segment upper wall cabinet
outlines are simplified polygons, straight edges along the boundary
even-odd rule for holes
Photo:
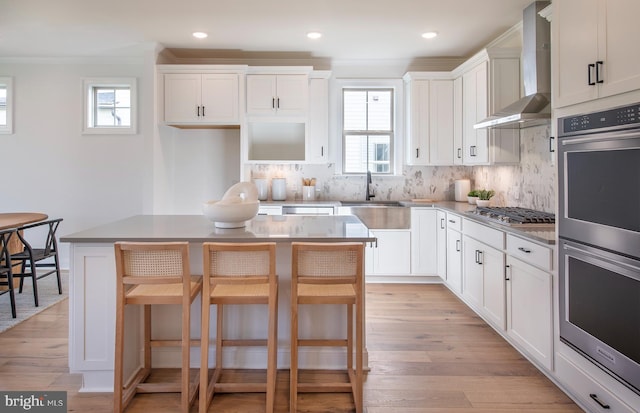
[[[552,84],[554,107],[562,107],[595,99],[640,89],[640,50],[635,45],[635,40],[640,37],[640,26],[637,22],[637,17],[640,13],[640,2],[636,0],[554,0],[552,20],[553,41],[552,50],[553,55]]]
[[[164,123],[175,126],[188,125],[240,125],[240,86],[243,75],[239,73],[202,72],[198,73],[191,70],[184,72],[179,72],[174,69],[174,73],[164,73]]]
[[[503,49],[491,50],[485,49],[453,71],[462,78],[462,105],[456,105],[454,100],[454,107],[462,108],[462,152],[459,147],[454,148],[454,155],[457,164],[461,152],[463,164],[468,165],[509,164],[518,163],[520,159],[519,129],[476,129],[472,126],[493,113],[520,99],[521,82],[520,77],[520,51],[513,49]]]
[[[449,72],[409,72],[404,76],[407,102],[408,106],[406,128],[407,128],[406,161],[408,165],[452,165],[454,161],[454,84]]]
[[[307,74],[249,74],[247,77],[247,115],[266,116],[306,116],[308,108],[309,78]]]

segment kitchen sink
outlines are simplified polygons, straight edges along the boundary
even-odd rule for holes
[[[377,206],[390,206],[401,207],[399,201],[341,201],[341,206],[364,206],[368,207]]]

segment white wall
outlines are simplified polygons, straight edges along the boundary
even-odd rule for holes
[[[136,214],[143,214],[150,207],[150,182],[152,166],[148,153],[153,131],[153,83],[144,59],[125,60],[111,59],[110,63],[62,60],[14,61],[0,60],[0,75],[14,77],[14,135],[0,135],[0,154],[2,161],[2,172],[0,176],[0,212],[35,211],[64,219],[57,235],[63,235]],[[138,135],[82,135],[82,77],[117,77],[138,78],[139,114]],[[63,267],[68,267],[67,245],[61,245],[61,259]]]

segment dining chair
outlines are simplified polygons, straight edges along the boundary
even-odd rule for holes
[[[11,253],[11,260],[14,265],[18,264],[21,268],[20,272],[13,273],[14,277],[20,278],[19,293],[22,293],[25,278],[32,278],[35,307],[39,306],[37,280],[41,279],[47,276],[55,273],[57,278],[58,292],[62,295],[62,284],[60,271],[56,233],[62,218],[58,218],[25,225],[17,228],[17,235],[24,247],[23,251]],[[37,245],[33,241],[34,238],[40,241]],[[46,237],[41,236],[46,231]]]
[[[198,391],[197,376],[191,380],[190,363],[190,356],[192,341],[190,337],[191,305],[201,291],[203,279],[199,276],[192,276],[190,272],[189,255],[189,244],[185,242],[118,242],[114,243],[116,267],[116,317],[114,379],[114,413],[121,413],[131,401],[137,393],[180,393],[180,412],[187,413],[194,402]],[[132,379],[125,381],[124,372],[129,370],[125,365],[124,353],[126,324],[125,307],[131,305],[143,305],[143,324],[140,330],[143,336],[143,363],[132,375]],[[147,381],[152,372],[152,350],[156,347],[181,347],[181,369],[180,382]],[[157,339],[153,338],[151,305],[177,305],[181,314],[181,339]]]
[[[292,242],[291,310],[291,352],[290,375],[290,412],[298,412],[298,393],[313,392],[347,392],[352,393],[356,412],[361,413],[363,409],[363,300],[363,272],[364,244],[352,242],[324,243]],[[346,351],[346,370],[349,382],[334,381],[310,382],[300,382],[298,376],[298,347],[344,347]],[[314,338],[299,338],[299,309],[300,305],[346,305],[346,337]],[[303,323],[312,325],[313,320],[306,316]]]
[[[199,413],[206,413],[215,393],[266,392],[266,413],[272,413],[274,409],[277,368],[277,317],[278,283],[275,271],[275,243],[203,243],[203,267],[204,277],[202,295],[200,388]],[[261,383],[219,381],[223,373],[223,348],[228,347],[245,347],[247,346],[266,346],[267,350],[266,364],[267,368],[266,381]],[[267,339],[245,339],[224,336],[224,308],[228,305],[267,305]],[[209,335],[210,305],[216,305],[215,367],[209,378]]]
[[[0,287],[7,287],[0,290],[0,295],[6,294],[8,293],[10,297],[10,301],[12,317],[16,319],[16,308],[13,279],[12,268],[9,250],[10,241],[12,236],[16,231],[14,228],[8,229],[0,230]]]

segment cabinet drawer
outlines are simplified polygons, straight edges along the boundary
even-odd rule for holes
[[[589,411],[595,412],[622,413],[634,413],[634,410],[607,390],[582,370],[570,361],[558,353],[556,363],[556,373],[558,378],[566,387],[570,388],[574,395],[578,397],[583,404],[587,406]]]
[[[500,250],[504,250],[504,232],[470,220],[466,219],[464,221],[464,234],[493,247]]]
[[[449,213],[447,213],[447,228],[456,230],[457,231],[461,231],[462,227],[462,219],[460,216]]]
[[[530,264],[550,272],[553,268],[552,262],[553,258],[552,250],[549,248],[509,234],[507,234],[507,250],[508,254]]]

